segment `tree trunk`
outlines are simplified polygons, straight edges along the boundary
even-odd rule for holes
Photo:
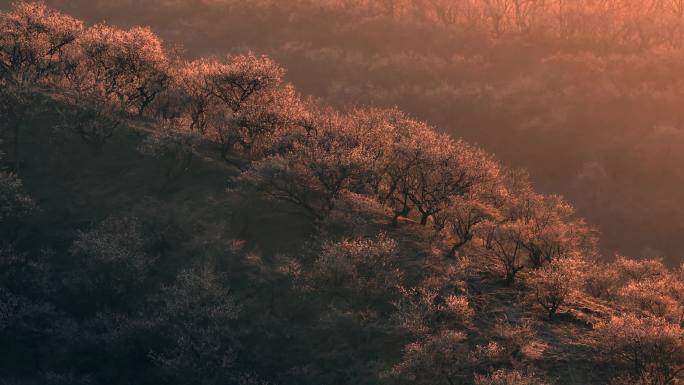
[[[505,285],[508,287],[512,286],[515,280],[515,277],[517,273],[520,269],[514,267],[510,267],[510,270],[506,272]]]
[[[392,219],[391,224],[392,227],[397,227],[398,225],[398,219],[401,215],[401,212],[395,212],[395,213]]]
[[[410,212],[410,211],[409,207],[405,204],[401,211],[395,212],[395,214],[392,220],[392,227],[397,227],[398,225],[398,218],[401,217],[407,217]]]
[[[532,251],[531,253],[530,251],[530,263],[531,261],[533,267],[536,268],[540,268],[543,264],[543,260],[540,252],[536,251]]]
[[[452,246],[447,255],[447,258],[453,258],[456,256],[456,252],[468,242],[472,239],[472,236],[467,236]]]
[[[20,142],[20,136],[22,121],[22,117],[17,117],[13,129],[14,138],[13,139],[13,145],[14,167],[14,172],[19,173],[20,169],[20,148],[19,150],[20,145],[19,140]]]
[[[554,321],[556,317],[557,311],[559,306],[555,305],[552,305],[548,310],[548,317],[549,321]]]
[[[422,213],[421,218],[420,224],[424,226],[426,225],[430,215],[426,213]]]

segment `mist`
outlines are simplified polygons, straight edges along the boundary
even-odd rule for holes
[[[682,114],[682,74],[678,67],[682,57],[681,24],[675,3],[617,3],[603,7],[521,1],[522,10],[468,9],[468,2],[389,1],[381,2],[160,1],[139,2],[51,1],[47,3],[91,22],[102,21],[120,26],[149,25],[170,46],[182,46],[186,58],[249,51],[270,55],[288,69],[287,77],[301,92],[342,108],[365,105],[384,107],[396,106],[448,133],[480,145],[506,163],[529,170],[537,187],[544,192],[562,194],[575,204],[580,213],[601,229],[604,252],[653,257],[661,256],[676,265],[684,254],[684,212],[679,201],[684,191]],[[503,12],[501,20],[493,19],[494,11]]]

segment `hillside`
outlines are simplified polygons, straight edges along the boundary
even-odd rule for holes
[[[511,166],[527,168],[540,192],[562,194],[574,203],[579,213],[600,228],[603,253],[663,258],[671,267],[680,263],[684,252],[681,236],[684,213],[679,205],[684,177],[679,166],[682,162],[681,92],[683,81],[679,66],[682,56],[682,14],[680,1],[508,0],[487,1],[417,0],[349,1],[345,0],[237,1],[132,1],[51,0],[47,3],[93,23],[102,21],[119,26],[149,25],[170,45],[182,45],[185,58],[240,52],[249,49],[271,56],[289,70],[287,76],[303,93],[322,98],[326,103],[340,107],[367,105],[399,108],[445,132],[478,144]]]
[[[89,25],[38,3],[19,2],[0,16],[0,103],[3,162],[0,183],[0,384],[413,384],[440,385],[684,384],[684,269],[668,267],[662,260],[601,256],[597,233],[562,196],[537,193],[525,172],[507,167],[481,148],[443,133],[395,108],[336,109],[300,95],[285,79],[285,69],[270,58],[249,52],[218,58],[183,59],[175,56],[150,29]]]

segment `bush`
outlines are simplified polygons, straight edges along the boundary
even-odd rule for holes
[[[587,268],[585,279],[585,291],[592,296],[597,298],[608,299],[613,298],[616,294],[620,276],[618,271],[613,267],[606,264],[593,264]]]
[[[34,301],[23,296],[12,293],[0,287],[0,354],[3,377],[10,373],[15,373],[24,370],[37,370],[34,364],[37,359],[47,363],[50,358],[50,354],[54,354],[53,338],[60,319],[60,315],[51,304]]]
[[[173,285],[164,287],[159,295],[160,308],[157,329],[165,343],[163,349],[152,352],[152,359],[159,365],[167,379],[174,383],[210,385],[215,384],[236,384],[240,375],[235,366],[239,351],[237,333],[233,324],[240,311],[240,307],[228,289],[222,276],[209,267],[202,267],[180,271]]]
[[[469,325],[474,315],[474,312],[467,297],[462,295],[448,295],[444,298],[437,290],[426,288],[406,289],[402,292],[403,297],[394,304],[397,308],[396,318],[400,327],[409,333],[417,337],[424,336],[434,330],[439,330],[447,326],[464,326]]]
[[[660,276],[667,273],[667,269],[663,264],[662,259],[652,259],[640,260],[632,259],[622,256],[617,256],[615,263],[616,267],[623,277],[623,279],[642,280],[647,278]]]
[[[169,185],[173,184],[179,177],[188,171],[194,157],[198,140],[196,135],[173,127],[173,126],[164,126],[148,135],[138,148],[141,153],[155,158],[163,162],[165,183]]]
[[[112,106],[101,100],[83,98],[79,94],[79,100],[74,100],[74,107],[69,107],[64,111],[60,111],[62,122],[60,126],[72,131],[75,134],[86,144],[91,146],[96,151],[101,151],[107,142],[110,141],[119,130],[122,123],[122,119],[118,115],[116,111],[111,108]]]
[[[132,295],[132,290],[140,286],[147,276],[147,272],[156,258],[148,253],[151,247],[151,240],[145,236],[142,224],[136,217],[109,217],[96,226],[86,231],[79,231],[71,248],[71,254],[81,258],[84,270],[76,280],[88,285],[100,292],[103,297],[95,300],[99,301],[105,300],[109,294],[119,298],[123,295]]]
[[[232,163],[231,153],[236,150],[246,157],[263,155],[268,144],[282,130],[297,124],[304,111],[298,96],[292,88],[283,84],[284,69],[268,57],[248,53],[241,55],[231,56],[222,61],[200,59],[185,64],[178,73],[177,84],[185,95],[187,111],[191,121],[190,129],[207,136],[219,145],[222,158]]]
[[[516,370],[504,369],[500,369],[488,375],[475,375],[475,385],[544,385],[542,381],[531,375],[525,374]]]
[[[420,385],[449,385],[463,383],[468,376],[467,370],[469,353],[465,333],[449,330],[445,330],[436,335],[427,337],[418,342],[411,343],[405,347],[402,361],[391,370],[390,375],[401,383]]]
[[[467,196],[456,196],[452,197],[447,207],[440,212],[434,215],[434,220],[435,226],[439,231],[446,230],[447,234],[454,238],[453,242],[446,257],[454,258],[460,248],[473,239],[474,236],[483,225],[493,220],[499,219],[500,215],[495,207],[489,202],[476,194],[470,194]]]
[[[31,213],[36,207],[34,201],[24,192],[22,180],[14,174],[0,171],[0,224],[4,224],[10,221],[19,219]]]
[[[616,292],[616,299],[632,311],[640,311],[670,320],[672,322],[678,323],[684,318],[684,284],[676,272],[671,271],[664,265],[660,259],[644,260],[636,260],[618,256],[616,263],[619,274],[619,285]]]
[[[63,65],[67,64],[66,54],[83,30],[83,22],[49,8],[43,4],[36,2],[19,1],[14,3],[10,12],[0,12],[0,82],[6,79],[11,83],[29,87],[44,82],[65,69]]]
[[[347,304],[363,306],[387,303],[397,294],[402,281],[402,275],[396,264],[397,256],[397,243],[384,234],[380,234],[376,238],[347,240],[339,242],[328,242],[324,244],[320,255],[314,263],[311,279],[316,288],[334,300],[341,300]]]
[[[684,318],[684,283],[673,275],[669,273],[660,277],[655,276],[639,281],[631,281],[618,290],[618,299],[633,311],[641,310],[657,316],[665,318],[673,322],[679,323]]]
[[[471,321],[475,314],[469,297],[467,284],[464,279],[465,271],[469,266],[470,260],[462,258],[457,261],[451,261],[441,268],[436,268],[428,273],[420,283],[414,287],[403,288],[401,292],[402,296],[394,304],[397,309],[395,316],[398,325],[417,339],[439,330],[458,327],[465,329],[472,325]]]
[[[529,345],[530,342],[534,336],[534,331],[531,324],[526,319],[523,323],[515,324],[511,323],[506,320],[499,320],[494,328],[496,338],[501,350],[499,356],[509,364],[513,362],[519,358],[524,348]]]
[[[534,291],[537,302],[546,310],[549,320],[553,320],[560,306],[563,305],[574,291],[582,287],[584,278],[583,271],[583,261],[577,258],[564,258],[554,260],[533,272],[529,282]]]
[[[662,385],[673,384],[682,379],[682,371],[684,367],[684,331],[679,325],[671,323],[662,318],[652,316],[640,317],[630,314],[622,316],[615,316],[597,325],[594,331],[596,348],[604,360],[613,366],[616,371],[627,371],[640,385]]]

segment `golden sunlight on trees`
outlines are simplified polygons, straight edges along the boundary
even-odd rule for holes
[[[270,57],[250,52],[188,61],[176,55],[149,27],[122,28],[102,23],[89,26],[38,3],[19,2],[0,16],[0,109],[3,133],[13,132],[14,160],[27,166],[0,173],[0,373],[7,384],[129,384],[268,385],[370,384],[481,385],[603,384],[680,385],[684,379],[684,265],[672,270],[662,259],[605,258],[596,231],[563,196],[537,192],[525,171],[508,168],[480,147],[452,137],[396,108],[334,108],[303,96],[285,80],[285,69]],[[428,0],[330,1],[313,4],[300,0],[323,17],[331,8],[355,17],[370,12],[395,18],[420,18],[502,42],[513,33],[521,38],[539,31],[562,40],[600,39],[627,45],[650,45],[656,39],[677,39],[648,24],[638,14],[659,15],[665,5],[680,22],[684,8],[678,2],[646,2],[643,8],[618,2],[510,0],[454,1]],[[508,90],[492,86],[490,96],[542,89],[546,80],[521,79]],[[19,154],[19,133],[26,131],[26,150]],[[275,12],[281,3],[265,0],[259,4]],[[617,13],[623,18],[602,24],[596,20]],[[98,150],[97,156],[85,152],[81,140]],[[526,100],[513,107],[524,113]],[[161,191],[151,181],[164,179]]]
[[[635,311],[643,311],[649,314],[664,318],[672,322],[679,323],[684,319],[684,284],[679,276],[665,267],[660,260],[647,260],[641,261],[619,256],[616,262],[619,279],[617,290],[615,294],[618,300]]]
[[[253,156],[264,152],[273,136],[293,125],[297,124],[303,113],[301,103],[293,89],[283,84],[284,70],[269,58],[248,54],[230,57],[223,62],[200,59],[183,65],[178,75],[181,89],[190,118],[190,129],[209,137],[219,145],[221,155],[225,160],[230,161],[230,156],[236,151],[243,156]]]
[[[485,197],[477,193],[461,196],[452,197],[445,210],[435,215],[435,227],[440,231],[445,231],[449,235],[453,235],[455,239],[452,242],[453,244],[446,255],[451,258],[455,257],[459,249],[474,238],[482,228],[486,228],[488,223],[500,220],[500,214],[497,208]]]
[[[83,23],[69,16],[60,13],[41,4],[20,2],[10,12],[2,14],[0,40],[0,67],[2,71],[2,78],[6,86],[23,87],[31,87],[47,80],[52,76],[58,74],[64,64],[68,63],[65,57],[71,44],[79,37],[83,30]]]
[[[0,102],[4,123],[11,132],[13,151],[12,156],[15,163],[15,168],[19,168],[20,137],[28,116],[37,106],[39,98],[36,92],[55,76],[59,76],[61,70],[68,65],[69,61],[66,57],[69,48],[84,29],[82,22],[53,10],[41,4],[20,2],[16,4],[12,11],[0,14],[0,88]]]
[[[95,25],[85,30],[77,42],[80,46],[82,55],[79,61],[79,67],[73,76],[76,93],[93,93],[114,102],[123,110],[133,109],[141,116],[156,97],[168,87],[170,79],[169,70],[169,60],[158,37],[146,28],[133,28],[129,30],[122,30],[106,25]]]
[[[517,219],[517,221],[504,223],[499,225],[495,224],[489,226],[487,238],[488,236],[489,249],[503,271],[506,283],[510,286],[514,281],[517,273],[525,268],[527,263],[525,251],[523,247],[524,238],[528,231],[526,224]]]
[[[575,257],[567,257],[555,259],[532,273],[533,275],[529,282],[531,286],[537,301],[546,311],[550,320],[553,320],[559,308],[574,294],[583,286],[583,261]]]
[[[398,378],[402,383],[446,385],[456,384],[465,382],[467,377],[466,372],[468,351],[465,334],[457,331],[445,330],[439,334],[408,345],[405,349],[402,362],[392,369],[392,375]]]
[[[660,318],[654,317],[640,317],[632,315],[614,317],[598,325],[595,330],[596,340],[596,347],[607,363],[626,370],[616,379],[615,383],[629,383],[655,385],[664,385],[677,383],[677,379],[684,366],[684,333],[678,324],[672,324]]]

